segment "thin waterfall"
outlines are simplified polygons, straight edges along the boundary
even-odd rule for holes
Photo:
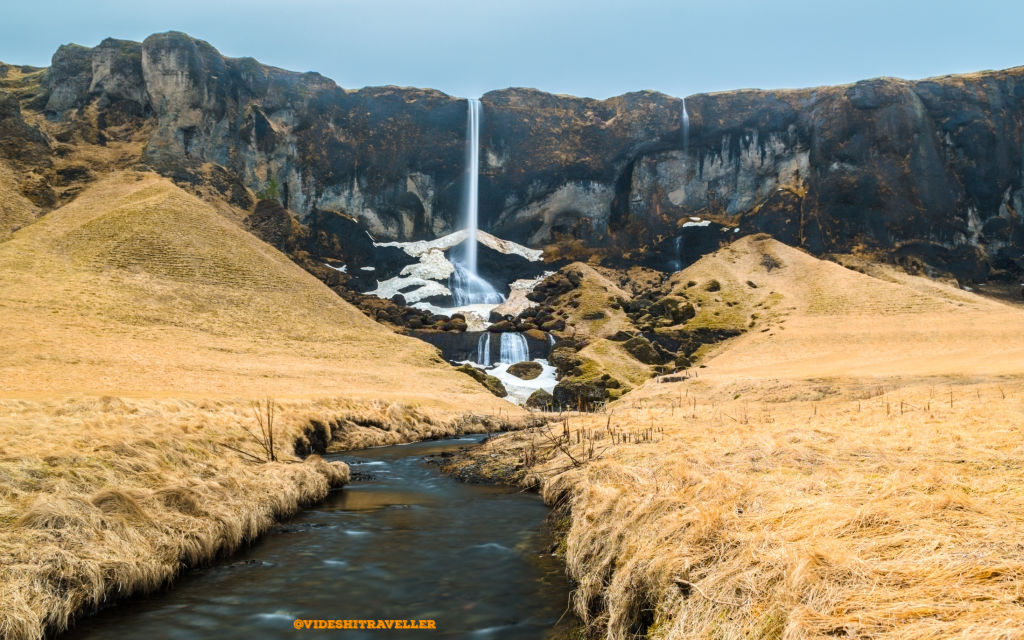
[[[499,304],[504,301],[503,296],[488,282],[480,276],[477,270],[477,248],[479,176],[479,133],[481,114],[481,104],[479,99],[469,99],[468,104],[466,161],[467,169],[467,177],[463,207],[463,224],[468,233],[458,253],[451,257],[455,270],[449,280],[449,284],[456,306],[462,306],[472,304]]]
[[[682,243],[682,235],[680,235],[675,237],[674,242],[674,259],[672,263],[673,271],[678,271],[683,268]]]
[[[686,107],[685,96],[682,100],[682,124],[683,146],[684,155],[688,150],[689,140],[689,133],[690,119]]]
[[[527,339],[522,333],[501,333],[500,354],[499,362],[513,364],[524,361],[529,360],[529,351]]]
[[[465,207],[465,223],[468,234],[463,249],[462,263],[473,274],[477,274],[477,240],[478,218],[479,176],[479,133],[481,102],[476,98],[468,99],[467,139],[466,159],[468,179]]]
[[[480,337],[478,342],[476,363],[485,366],[490,366],[490,351],[491,333],[485,331]]]

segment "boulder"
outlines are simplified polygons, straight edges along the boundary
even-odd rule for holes
[[[456,370],[465,373],[479,382],[493,394],[498,397],[504,398],[509,394],[500,380],[469,364],[465,364],[456,368]]]
[[[622,346],[635,358],[645,364],[661,364],[662,359],[649,340],[641,336],[637,336],[626,341]]]
[[[554,405],[554,396],[550,393],[542,389],[538,389],[530,395],[525,404],[526,408],[537,410],[550,410]]]
[[[508,373],[523,380],[531,380],[535,379],[543,372],[543,368],[541,364],[533,361],[525,361],[510,365],[507,369]]]

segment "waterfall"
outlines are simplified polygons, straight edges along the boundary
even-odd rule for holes
[[[485,331],[479,338],[477,349],[477,357],[476,362],[481,365],[488,366],[491,364],[490,357],[490,343],[491,333]]]
[[[468,234],[458,254],[451,257],[456,270],[448,280],[456,306],[472,304],[499,304],[505,300],[491,284],[481,277],[477,271],[478,192],[479,176],[479,134],[481,111],[480,99],[468,99],[468,105],[466,161],[467,169],[467,177],[464,198],[462,218]]]
[[[501,333],[500,352],[499,362],[510,364],[529,360],[529,350],[527,340],[522,333]]]
[[[675,237],[674,242],[674,260],[672,261],[673,271],[678,271],[683,268],[682,251],[682,235],[680,235]]]
[[[682,100],[682,124],[683,150],[684,154],[688,151],[689,137],[689,116],[686,108],[685,97]]]
[[[503,296],[494,289],[488,282],[460,262],[452,261],[455,269],[449,278],[449,289],[451,290],[455,306],[459,307],[474,304],[501,304],[504,300]]]
[[[467,173],[466,200],[464,204],[464,221],[468,234],[463,249],[462,262],[471,273],[476,274],[477,266],[478,195],[479,175],[479,132],[481,104],[479,99],[473,98],[468,100],[467,138],[466,157]]]

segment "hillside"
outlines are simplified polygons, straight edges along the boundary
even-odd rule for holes
[[[886,377],[1003,375],[1024,373],[1024,316],[1020,307],[994,301],[930,279],[910,276],[896,269],[876,265],[871,276],[814,257],[764,236],[748,236],[696,262],[672,278],[676,292],[697,291],[707,310],[689,322],[748,329],[744,335],[733,340],[713,358],[703,361],[707,368],[700,375],[803,378],[869,376]],[[714,279],[722,287],[714,293],[702,291]]]
[[[508,426],[509,406],[448,365],[425,343],[395,334],[366,317],[278,251],[256,239],[202,201],[153,173],[117,172],[95,181],[70,203],[24,226],[0,244],[0,606],[0,638],[41,638],[65,629],[79,616],[127,595],[158,589],[189,568],[203,565],[258,537],[274,523],[349,481],[347,466],[312,455],[331,445],[355,448]],[[273,441],[260,429],[272,425]],[[506,421],[492,417],[504,410]]]
[[[398,336],[364,316],[284,256],[220,216],[210,206],[153,174],[119,173],[95,183],[71,203],[24,228],[0,245],[0,271],[4,278],[0,304],[5,325],[0,352],[0,396],[74,394],[278,397],[344,396],[355,399],[420,401],[451,408],[477,402],[485,407],[497,402],[479,394],[479,388],[441,362],[432,348],[416,340]],[[448,391],[439,399],[439,384]]]
[[[697,313],[683,325],[746,329],[745,333],[705,349],[702,367],[649,381],[596,415],[573,415],[556,426],[493,440],[480,452],[481,462],[537,460],[525,473],[526,483],[540,485],[546,500],[565,516],[564,551],[571,576],[579,585],[573,607],[597,636],[612,638],[857,638],[1016,637],[1024,632],[1019,580],[1024,571],[1018,529],[1024,518],[1024,452],[1019,435],[1024,419],[1023,309],[878,265],[861,265],[870,275],[820,260],[762,235],[739,239],[672,277],[673,296],[685,294]]]

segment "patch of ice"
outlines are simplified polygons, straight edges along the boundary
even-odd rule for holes
[[[489,319],[491,310],[497,306],[496,304],[475,304],[456,307],[442,307],[424,302],[417,302],[410,305],[416,308],[428,311],[436,315],[451,316],[456,313],[460,313],[466,318],[468,331],[484,331],[490,324]]]
[[[391,298],[402,290],[412,286],[417,286],[418,288],[402,294],[408,304],[413,304],[425,298],[436,296],[450,296],[451,292],[447,287],[438,282],[414,277],[396,277],[382,282],[378,281],[378,285],[376,289],[367,293],[383,298]]]
[[[706,227],[711,224],[711,220],[695,221],[691,218],[691,221],[686,222],[681,226],[682,228],[693,227]]]
[[[343,265],[340,267],[336,267],[332,265],[327,263],[322,263],[326,266],[332,269],[342,273],[347,273],[347,265]]]
[[[532,393],[539,389],[543,389],[550,394],[557,383],[555,367],[551,366],[545,358],[532,360],[542,365],[542,372],[538,377],[532,380],[523,380],[507,372],[509,364],[501,362],[492,368],[487,368],[469,361],[464,362],[474,366],[499,379],[505,387],[508,394],[505,399],[518,405],[523,405]]]
[[[369,266],[366,266],[359,268],[364,271],[375,271],[375,267]]]
[[[375,246],[400,248],[407,254],[413,257],[418,257],[427,252],[433,250],[445,251],[466,240],[469,231],[463,229],[437,239],[429,241],[395,242],[374,243]],[[521,256],[530,261],[540,261],[542,256],[542,250],[535,250],[510,241],[501,239],[481,230],[477,230],[478,242],[494,250],[507,255],[512,254]]]
[[[451,262],[445,258],[443,251],[439,249],[431,249],[419,255],[419,262],[403,268],[399,275],[441,281],[445,280],[454,272],[455,268]]]

